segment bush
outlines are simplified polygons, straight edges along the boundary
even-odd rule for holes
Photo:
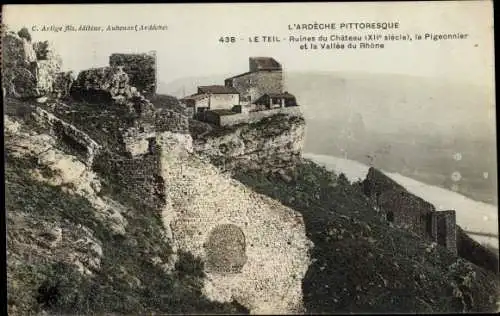
[[[25,38],[27,41],[31,42],[32,39],[31,35],[26,27],[24,27],[18,32],[18,36],[22,38]]]

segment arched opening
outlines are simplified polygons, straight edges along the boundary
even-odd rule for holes
[[[206,266],[208,271],[222,273],[237,273],[241,271],[247,260],[246,249],[245,236],[243,232],[238,226],[231,224],[221,224],[212,229],[205,245],[206,249]]]

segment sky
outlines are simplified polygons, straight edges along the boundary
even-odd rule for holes
[[[158,58],[158,80],[168,83],[180,78],[218,74],[237,74],[248,71],[248,56],[271,56],[279,60],[287,71],[328,71],[351,72],[391,73],[433,77],[464,81],[479,85],[494,86],[493,2],[485,1],[443,2],[359,3],[294,3],[224,4],[156,4],[58,5],[6,5],[3,9],[3,19],[10,29],[17,30],[24,26],[31,30],[35,27],[39,31],[30,31],[34,40],[49,40],[62,57],[64,70],[79,70],[107,65],[110,53],[138,53],[156,50]],[[334,23],[338,25],[344,22],[399,22],[400,29],[376,31],[381,34],[450,33],[460,32],[469,34],[467,39],[441,42],[427,41],[395,42],[388,43],[384,49],[330,50],[300,50],[298,45],[284,41],[272,44],[248,42],[248,37],[272,35],[287,39],[290,35],[363,35],[370,32],[353,30],[289,30],[289,24]],[[94,25],[98,26],[156,24],[167,25],[168,29],[164,31],[67,32],[40,31],[42,25],[63,26],[68,25]],[[237,43],[221,43],[217,40],[222,36],[234,36],[239,39]]]

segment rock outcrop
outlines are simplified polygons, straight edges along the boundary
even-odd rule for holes
[[[125,101],[139,95],[136,90],[129,85],[129,76],[125,73],[121,67],[101,67],[81,71],[78,75],[72,87],[71,92],[72,96],[77,99],[83,99],[90,102],[100,102]]]
[[[48,42],[42,42],[32,43],[30,38],[22,37],[11,31],[7,31],[3,36],[2,43],[3,50],[2,61],[2,83],[7,95],[22,98],[31,98],[49,95],[53,92],[56,74],[60,72],[62,62],[60,57]]]
[[[215,128],[200,136],[194,135],[194,147],[197,154],[208,159],[214,164],[224,170],[232,170],[236,168],[247,170],[281,171],[292,168],[301,157],[305,130],[305,119],[300,116],[293,116],[277,115],[253,124],[245,124],[228,128]]]
[[[62,99],[67,97],[71,95],[70,94],[71,88],[76,78],[75,79],[74,75],[72,71],[68,71],[66,72],[60,72],[56,74],[54,81],[53,92],[56,98]]]
[[[77,155],[81,155],[82,159],[89,168],[92,166],[94,158],[99,152],[102,146],[98,144],[84,132],[72,125],[60,119],[42,108],[38,107],[32,114],[33,119],[41,126],[49,130],[50,133],[58,137]]]
[[[140,54],[112,54],[109,59],[109,65],[112,67],[123,67],[123,69],[129,76],[131,85],[137,88],[139,92],[147,97],[153,96],[156,92],[156,52],[150,52],[152,53]]]
[[[96,173],[89,169],[84,160],[58,149],[61,140],[49,134],[26,133],[15,127],[15,123],[8,116],[4,119],[10,127],[6,130],[10,135],[9,148],[10,154],[15,157],[36,157],[37,166],[29,171],[33,179],[55,186],[60,186],[67,192],[71,194],[81,196],[88,200],[96,211],[96,215],[116,234],[125,235],[126,219],[122,216],[126,209],[117,202],[106,196],[99,196],[101,189],[101,184]],[[64,125],[66,129],[73,137],[86,142],[91,146],[96,145],[94,141],[67,123],[53,117],[45,123],[50,124],[59,124]]]

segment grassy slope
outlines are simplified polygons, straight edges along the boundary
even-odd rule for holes
[[[486,271],[462,260],[458,260],[441,247],[432,249],[411,233],[388,226],[368,204],[358,187],[349,184],[345,177],[339,177],[308,161],[304,161],[297,171],[292,180],[288,182],[279,177],[260,174],[235,174],[236,178],[255,190],[278,200],[303,214],[308,235],[315,245],[311,256],[315,259],[303,281],[304,298],[307,310],[314,313],[337,312],[435,312],[488,311],[494,310],[499,291],[498,278]]]
[[[116,236],[94,216],[94,211],[91,206],[85,199],[64,193],[60,188],[36,182],[27,173],[27,169],[36,167],[36,159],[23,159],[6,156],[6,201],[8,232],[8,300],[10,313],[22,315],[36,313],[43,308],[55,312],[69,314],[101,314],[188,313],[205,312],[216,313],[247,312],[236,305],[214,303],[203,297],[200,290],[203,276],[202,268],[203,263],[189,254],[182,254],[174,272],[169,275],[151,262],[150,258],[159,257],[165,261],[172,249],[162,239],[162,223],[157,213],[152,210],[123,199],[119,201],[132,209],[125,215],[128,222],[126,237]],[[92,278],[80,275],[74,267],[42,256],[35,252],[36,236],[26,236],[27,229],[37,232],[37,223],[45,221],[76,229],[80,225],[90,228],[96,238],[102,243],[103,253],[100,270]],[[136,277],[140,281],[141,287],[133,284]]]

